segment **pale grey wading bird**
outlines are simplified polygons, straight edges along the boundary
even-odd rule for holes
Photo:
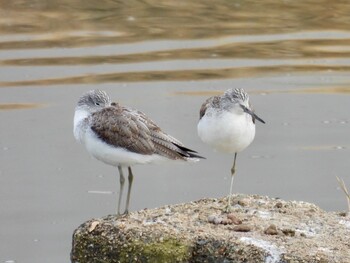
[[[75,109],[74,122],[74,136],[77,141],[85,145],[88,152],[97,159],[107,164],[118,167],[120,179],[120,187],[117,212],[120,216],[120,208],[125,179],[123,173],[123,167],[128,167],[128,190],[124,214],[128,213],[133,176],[131,165],[140,164],[156,163],[169,160],[197,161],[203,157],[196,154],[197,152],[187,148],[178,140],[162,131],[157,125],[142,112],[119,105],[118,103],[112,102],[106,92],[99,90],[93,90],[87,92],[80,97]]]
[[[251,107],[248,94],[242,89],[236,88],[238,89],[228,89],[222,96],[215,96],[208,99],[202,104],[200,111],[200,117],[197,129],[199,137],[202,141],[218,151],[226,153],[234,154],[234,158],[233,165],[231,169],[231,178],[230,191],[228,199],[228,204],[226,210],[229,211],[231,207],[231,201],[233,181],[236,169],[236,161],[237,153],[243,150],[251,144],[255,136],[255,120],[265,123],[263,120],[256,115]]]

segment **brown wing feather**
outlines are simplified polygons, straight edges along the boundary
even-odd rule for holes
[[[130,151],[142,154],[149,155],[154,153],[155,149],[151,139],[150,131],[146,126],[138,121],[137,118],[128,111],[121,107],[109,107],[91,115],[91,128],[100,139],[113,146],[125,148]]]
[[[221,105],[219,105],[220,101],[220,97],[218,96],[215,96],[208,98],[202,105],[200,109],[200,119],[204,116],[206,112],[208,107],[210,106],[216,108],[217,108]]]
[[[178,145],[183,146],[182,142],[167,134],[161,130],[159,126],[158,126],[141,111],[132,112],[139,117],[137,118],[146,125],[150,131],[151,140],[155,148],[155,153],[166,157],[170,159],[184,159],[184,157],[191,157],[187,152],[178,147]]]
[[[122,147],[132,152],[149,155],[152,154],[158,154],[173,160],[178,159],[184,159],[187,157],[198,157],[191,150],[184,147],[182,143],[173,137],[165,133],[150,119],[142,112],[119,106],[119,104],[114,104],[111,106],[93,114],[90,119],[91,123],[91,129],[95,132],[97,136],[108,144],[117,147]]]

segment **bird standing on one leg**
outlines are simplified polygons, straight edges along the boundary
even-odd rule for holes
[[[123,172],[123,167],[128,167],[128,189],[125,209],[124,214],[128,213],[133,176],[131,166],[137,164],[142,164],[155,163],[168,160],[197,161],[201,156],[197,155],[196,152],[187,148],[178,140],[162,131],[156,124],[143,113],[136,110],[121,106],[117,103],[111,101],[108,95],[104,91],[98,90],[92,90],[82,95],[79,99],[75,110],[74,121],[74,135],[77,141],[85,145],[88,152],[97,159],[107,164],[118,167],[120,178],[120,187],[117,211],[118,216],[120,213],[120,208],[125,179]]]
[[[231,200],[233,181],[236,169],[236,163],[237,153],[245,149],[253,140],[255,136],[255,120],[258,120],[263,123],[266,123],[255,114],[251,107],[248,94],[242,89],[236,88],[238,89],[230,89],[220,96],[215,96],[208,99],[202,104],[200,111],[200,119],[197,128],[198,134],[202,141],[217,150],[226,153],[234,153],[234,158],[233,165],[231,169],[231,178],[230,191],[227,208],[229,210],[231,206]]]

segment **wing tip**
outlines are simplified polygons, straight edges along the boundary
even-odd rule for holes
[[[201,159],[207,159],[204,157],[199,155],[197,151],[193,150],[181,145],[174,143],[173,143],[180,151],[177,152],[183,157],[187,159],[197,159],[198,162]]]

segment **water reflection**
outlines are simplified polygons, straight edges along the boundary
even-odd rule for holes
[[[350,93],[350,87],[346,86],[347,87],[334,87],[312,88],[307,88],[289,89],[277,90],[279,89],[271,90],[266,90],[262,89],[256,90],[250,90],[250,94],[260,94],[264,95],[269,94],[290,93],[293,94],[346,94]],[[223,93],[225,91],[192,91],[187,91],[176,92],[172,93],[175,95],[196,96],[206,96],[206,97],[219,95]]]
[[[331,29],[348,30],[348,23],[349,3],[342,1],[318,1],[316,5],[314,1],[282,1],[268,0],[263,2],[254,0],[248,1],[237,0],[233,1],[217,0],[214,5],[212,1],[206,0],[187,1],[183,0],[174,2],[170,0],[118,1],[107,0],[99,1],[98,7],[95,1],[91,0],[59,1],[55,0],[45,1],[30,1],[16,0],[1,3],[1,8],[4,12],[1,20],[3,25],[2,33],[39,33],[70,31],[78,29],[82,32],[100,31],[105,32],[123,32],[123,36],[113,40],[124,42],[129,42],[152,39],[187,39],[217,37],[225,35],[250,35],[289,32]],[[87,35],[77,35],[63,41],[68,46],[87,44],[105,43],[110,41],[114,38],[108,36],[91,37]]]
[[[116,65],[148,63],[141,72],[120,73],[116,71],[99,73],[95,68],[87,68],[81,71],[60,76],[47,76],[47,71],[42,69],[42,73],[28,80],[19,79],[7,74],[11,81],[0,75],[0,87],[13,86],[44,85],[163,80],[161,81],[175,81],[237,78],[270,74],[334,71],[348,72],[350,64],[348,60],[340,61],[336,58],[349,58],[350,47],[349,18],[350,4],[342,1],[321,1],[316,4],[312,1],[301,2],[289,1],[229,1],[219,0],[214,4],[210,1],[157,1],[153,0],[139,1],[100,1],[97,8],[95,1],[17,1],[1,2],[0,35],[0,67],[16,66],[31,71],[30,67],[47,67],[88,65]],[[183,65],[192,60],[192,67],[180,70],[157,69],[151,62],[156,64],[161,62],[176,61]],[[238,60],[244,65],[238,68],[234,65],[222,66],[226,60]],[[260,61],[261,66],[244,66],[252,60]],[[206,59],[207,68],[198,70],[196,64],[203,63]],[[282,66],[271,66],[270,59],[278,60]],[[318,58],[328,58],[327,64]]]
[[[24,103],[0,103],[0,111],[3,110],[11,110],[26,109],[39,108],[45,106],[42,104]]]
[[[223,79],[243,78],[265,76],[279,74],[283,74],[311,72],[317,73],[320,72],[346,72],[350,70],[350,66],[306,65],[300,65],[292,66],[286,65],[284,66],[273,66],[251,67],[232,68],[210,69],[188,70],[162,70],[150,71],[132,72],[91,74],[81,75],[71,77],[40,79],[35,80],[0,82],[0,87],[27,86],[40,86],[76,84],[87,83],[92,84],[114,82],[136,82],[159,81],[181,81],[200,80]]]

